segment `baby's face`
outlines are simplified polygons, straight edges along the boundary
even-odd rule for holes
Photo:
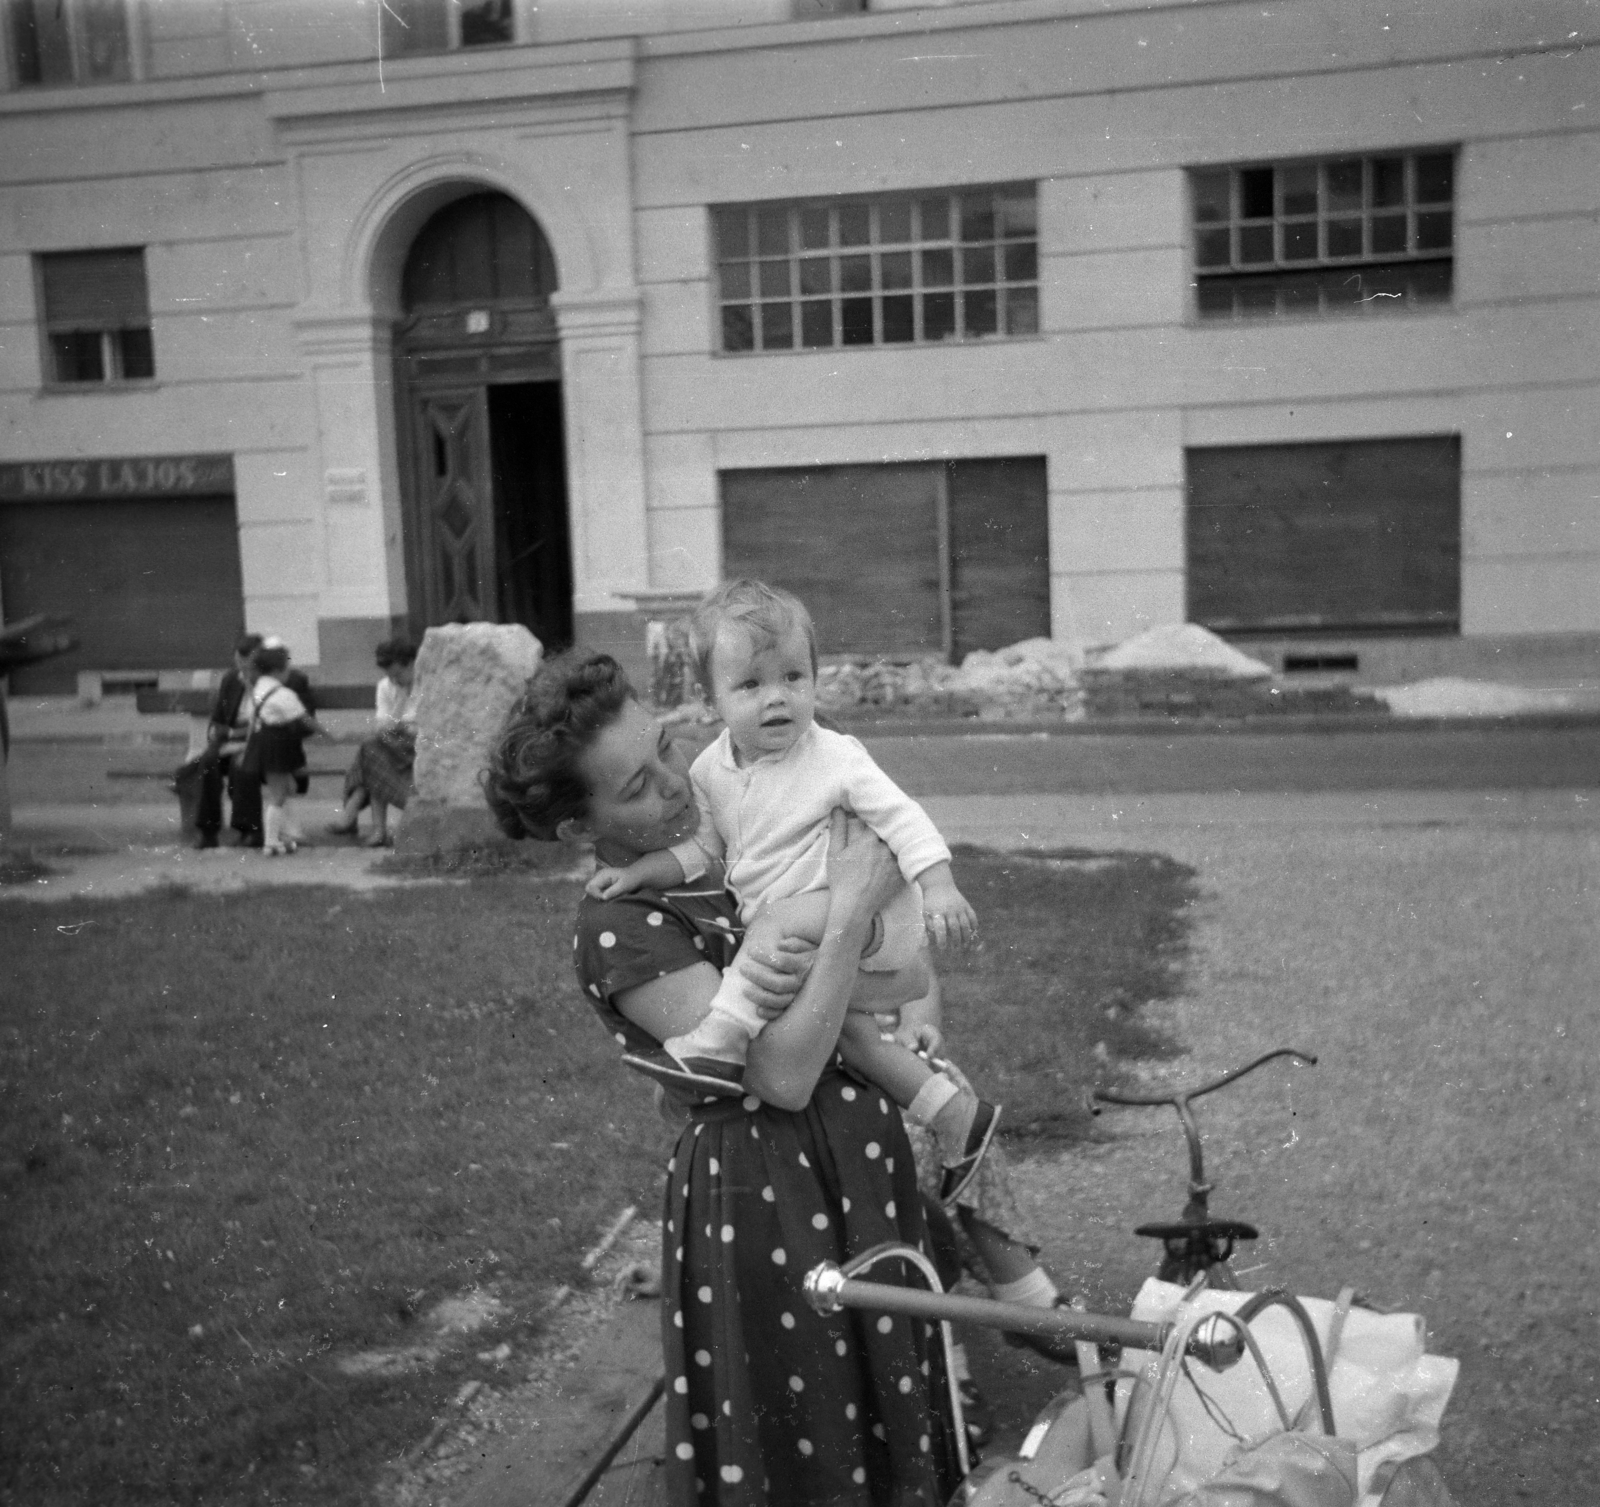
[[[798,626],[788,630],[775,642],[758,646],[743,628],[727,623],[718,632],[710,661],[713,706],[726,722],[733,742],[740,753],[750,757],[784,752],[792,745],[813,721],[816,686],[807,636]]]

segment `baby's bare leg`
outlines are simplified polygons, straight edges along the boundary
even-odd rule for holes
[[[868,1014],[851,1012],[846,1015],[839,1037],[839,1049],[846,1062],[873,1083],[884,1089],[892,1100],[903,1109],[908,1108],[926,1083],[937,1074],[924,1059],[897,1041],[883,1038],[874,1018]]]
[[[829,896],[824,889],[776,901],[765,907],[747,928],[746,945],[756,938],[790,937],[814,945],[820,945],[826,923]],[[848,1007],[850,1011],[871,1014],[894,1012],[899,1006],[925,996],[934,983],[930,965],[924,957],[893,972],[863,973],[858,979]]]

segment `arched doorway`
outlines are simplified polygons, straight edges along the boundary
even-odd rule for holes
[[[554,256],[537,223],[504,193],[472,192],[437,211],[420,229],[405,260],[395,347],[410,614],[415,633],[432,624],[477,620],[525,623],[548,649],[572,642],[572,586],[559,350],[549,298],[557,286]]]

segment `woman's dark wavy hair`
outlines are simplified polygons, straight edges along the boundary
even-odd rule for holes
[[[573,648],[545,662],[530,680],[499,732],[481,780],[486,800],[502,832],[514,839],[556,840],[561,821],[584,815],[590,792],[577,768],[578,758],[636,695],[619,664],[608,654]]]

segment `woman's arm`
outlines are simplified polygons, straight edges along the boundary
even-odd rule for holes
[[[830,887],[827,919],[823,936],[798,997],[781,1018],[770,1022],[750,1044],[744,1084],[764,1101],[789,1110],[803,1109],[836,1048],[838,1036],[854,985],[861,955],[871,936],[873,915],[886,903],[901,881],[892,851],[860,821],[837,809],[832,818],[828,858]]]
[[[621,1014],[660,1041],[689,1032],[705,1017],[723,979],[720,971],[708,961],[678,970],[615,995],[614,1002]],[[788,1007],[800,989],[810,961],[811,949],[804,947],[791,947],[780,941],[773,945],[739,953],[731,966],[742,973],[759,1008],[775,1016]]]

